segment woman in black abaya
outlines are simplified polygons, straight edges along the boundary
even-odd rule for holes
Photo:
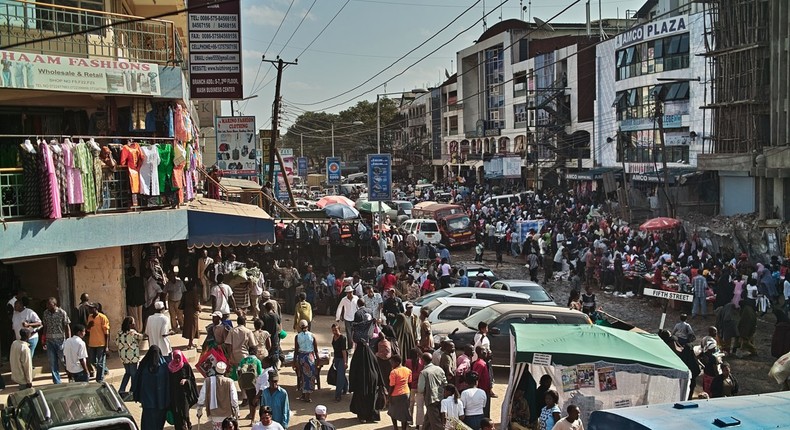
[[[350,405],[350,411],[356,415],[363,422],[371,422],[380,420],[379,408],[383,407],[385,385],[381,375],[377,359],[369,345],[370,335],[375,322],[370,315],[360,308],[355,315],[355,320],[352,327],[352,332],[355,348],[349,371],[349,389],[353,394]]]
[[[189,415],[190,408],[196,404],[198,399],[198,395],[194,373],[187,359],[182,351],[175,349],[173,352],[173,357],[168,365],[169,375],[170,401],[170,410],[173,414],[175,430],[190,430],[192,427]]]

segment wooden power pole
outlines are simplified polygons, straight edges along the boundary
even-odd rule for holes
[[[265,60],[265,55],[263,60],[272,64],[277,68],[276,84],[272,118],[272,130],[269,159],[268,162],[269,166],[268,181],[273,184],[274,182],[274,168],[276,160],[276,141],[279,134],[279,122],[281,99],[281,86],[282,74],[285,67],[289,65],[296,65],[297,61],[291,62],[287,62],[283,60],[278,56],[276,60]],[[286,175],[283,170],[283,175]]]

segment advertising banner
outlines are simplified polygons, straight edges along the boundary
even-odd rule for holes
[[[340,157],[327,157],[326,160],[327,185],[341,185],[341,162]]]
[[[256,135],[255,116],[244,116],[242,117],[217,117],[215,126],[217,147],[217,165],[223,175],[236,176],[253,176],[258,174],[258,161],[255,139]]]
[[[298,176],[303,177],[301,178],[306,178],[308,173],[308,158],[306,157],[299,157],[297,160],[297,164]]]
[[[520,239],[520,243],[523,243],[527,238],[529,236],[530,230],[534,230],[538,234],[541,230],[545,221],[544,219],[538,219],[536,220],[530,220],[522,221],[518,222],[518,230]]]
[[[368,182],[368,201],[384,201],[392,199],[392,160],[390,154],[368,154],[367,158]]]
[[[2,69],[0,76],[3,88],[29,89],[102,94],[137,95],[159,96],[161,92],[159,69],[156,64],[98,59],[91,59],[17,52],[11,51],[0,51],[0,62]]]
[[[188,34],[190,58],[190,90],[192,99],[243,99],[242,81],[241,19],[240,14],[240,0],[232,0],[216,4],[214,0],[189,0],[190,7],[211,4],[202,8],[192,9],[188,15]]]

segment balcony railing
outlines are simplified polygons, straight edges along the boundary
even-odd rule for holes
[[[21,49],[47,54],[83,57],[105,57],[115,59],[164,64],[168,63],[185,65],[182,46],[174,22],[155,19],[147,19],[135,22],[126,22],[140,17],[110,13],[102,11],[43,3],[6,0],[0,3],[0,45],[5,46],[21,43],[26,43]],[[64,36],[48,40],[44,39],[59,35]],[[106,28],[97,28],[109,24],[113,26]],[[79,34],[71,34],[80,31],[86,32]]]

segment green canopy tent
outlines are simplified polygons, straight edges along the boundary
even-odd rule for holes
[[[356,201],[355,208],[360,211],[371,213],[382,212],[387,212],[392,209],[385,203],[381,202],[364,200],[361,199]]]
[[[691,372],[677,355],[655,334],[628,331],[596,325],[559,325],[513,324],[511,334],[511,367],[507,391],[502,410],[502,429],[508,426],[515,390],[524,390],[525,384],[533,387],[543,374],[552,376],[554,388],[559,392],[561,409],[572,403],[581,407],[583,420],[594,410],[604,409],[627,405],[632,406],[683,400],[687,398]]]

